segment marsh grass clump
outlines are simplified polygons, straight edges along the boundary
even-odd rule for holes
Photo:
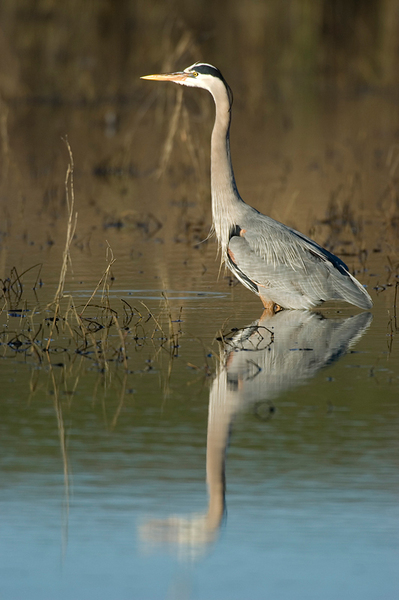
[[[78,357],[86,359],[91,368],[97,369],[102,372],[109,370],[111,365],[122,366],[127,372],[137,372],[137,362],[135,358],[139,352],[144,351],[146,357],[155,355],[162,351],[166,352],[172,358],[178,358],[179,339],[181,335],[182,308],[175,319],[165,295],[156,316],[146,305],[132,306],[128,300],[121,298],[111,298],[106,284],[110,263],[88,301],[82,304],[71,294],[58,299],[56,303],[44,304],[40,298],[40,293],[35,295],[34,301],[25,297],[23,278],[12,275],[2,283],[2,294],[0,298],[3,303],[0,318],[0,351],[3,358],[23,357],[26,362],[32,361],[42,366],[54,364],[58,366],[73,363]]]
[[[115,260],[111,247],[107,245],[105,269],[87,301],[83,305],[78,297],[65,293],[65,285],[69,266],[72,264],[70,251],[77,225],[77,213],[75,209],[74,176],[74,162],[71,148],[66,137],[65,142],[70,157],[65,179],[65,189],[67,209],[66,237],[58,283],[53,300],[47,304],[41,297],[42,282],[41,278],[42,264],[34,265],[20,274],[14,266],[9,275],[0,281],[0,351],[3,358],[22,357],[26,361],[33,360],[41,366],[63,366],[74,363],[78,358],[85,359],[87,364],[101,372],[107,372],[112,365],[121,365],[126,372],[137,372],[137,363],[134,359],[138,352],[145,348],[147,357],[165,350],[171,358],[177,358],[181,328],[176,329],[175,323],[181,323],[181,309],[177,320],[173,319],[171,306],[164,294],[157,317],[146,305],[133,306],[125,299],[111,297],[110,291],[113,278],[112,270]],[[36,275],[32,285],[32,272]]]
[[[45,288],[38,284],[42,265],[36,265],[36,278],[33,283],[33,297],[31,292],[33,267],[20,274],[14,266],[11,270],[9,276],[0,281],[0,360],[3,366],[9,361],[30,366],[27,379],[28,403],[38,396],[47,398],[54,405],[63,470],[65,496],[64,501],[65,519],[67,523],[71,471],[68,453],[68,421],[71,406],[83,383],[85,388],[90,385],[89,395],[94,403],[102,402],[103,415],[108,429],[115,428],[128,396],[135,393],[134,384],[140,376],[157,372],[154,363],[161,353],[166,355],[169,367],[167,371],[165,389],[169,389],[173,361],[177,358],[181,335],[182,308],[176,317],[165,295],[162,299],[157,315],[142,303],[134,306],[126,299],[112,297],[110,291],[111,268],[114,262],[113,254],[109,248],[107,266],[88,300],[84,303],[73,294],[56,294],[56,298],[48,305],[43,298]]]
[[[35,295],[37,289],[42,286],[42,282],[40,278],[42,264],[40,263],[29,268],[20,274],[15,266],[11,268],[9,276],[2,279],[0,279],[0,303],[3,299],[3,305],[0,309],[0,314],[6,307],[9,310],[21,311],[22,309],[18,307],[21,301],[23,292],[22,277],[37,268],[37,274],[36,279],[31,288]]]

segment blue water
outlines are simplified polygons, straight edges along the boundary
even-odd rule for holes
[[[387,350],[385,309],[378,301],[372,316],[352,317],[352,309],[328,314],[333,320],[288,313],[262,325],[262,337],[244,326],[253,324],[257,314],[254,302],[238,315],[231,314],[227,328],[220,317],[227,311],[224,294],[203,297],[179,290],[171,296],[169,309],[181,330],[178,356],[172,359],[168,349],[149,339],[138,349],[130,338],[127,375],[122,364],[109,363],[109,371],[101,372],[92,360],[69,351],[49,357],[53,367],[6,345],[3,337],[0,381],[2,392],[1,412],[0,547],[0,597],[7,600],[78,599],[253,599],[394,600],[398,592],[399,525],[397,451],[399,371],[395,347]],[[210,523],[206,477],[215,484],[208,489],[215,504],[226,508]],[[225,333],[236,324],[238,328],[227,336],[224,349],[213,340],[223,326]],[[190,296],[189,309],[180,310],[182,296]],[[57,343],[68,347],[68,336],[60,332]],[[226,480],[225,499],[220,493],[224,467]]]

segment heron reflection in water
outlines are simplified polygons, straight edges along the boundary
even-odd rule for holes
[[[314,312],[302,311],[282,311],[272,316],[265,313],[259,320],[224,340],[219,365],[210,392],[207,437],[206,471],[209,499],[207,513],[187,516],[175,515],[165,519],[150,519],[140,527],[141,539],[146,542],[170,544],[178,548],[183,557],[200,555],[217,536],[225,511],[225,458],[229,435],[234,417],[239,411],[259,405],[268,406],[282,394],[314,377],[322,368],[336,361],[354,345],[368,328],[372,320],[370,312],[344,319],[328,319]]]
[[[210,64],[197,62],[181,72],[151,75],[141,78],[159,81],[170,81],[181,85],[205,89],[213,96],[216,108],[216,114],[211,141],[211,179],[213,227],[220,247],[222,260],[245,286],[260,296],[266,310],[273,314],[283,308],[292,309],[309,309],[329,300],[345,301],[364,309],[370,309],[373,304],[368,293],[352,275],[343,261],[306,236],[262,214],[244,202],[237,189],[230,156],[230,140],[229,136],[232,104],[232,92],[219,70]]]

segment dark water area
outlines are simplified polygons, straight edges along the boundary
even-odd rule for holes
[[[3,2],[0,7],[0,159],[0,598],[240,599],[396,599],[398,587],[398,458],[399,382],[398,327],[399,15],[396,2],[232,2],[142,2],[60,3]],[[260,301],[220,267],[214,238],[207,239],[210,227],[209,139],[215,110],[207,93],[140,81],[140,75],[182,69],[199,59],[218,65],[233,89],[232,154],[238,187],[244,199],[261,211],[305,233],[342,258],[371,295],[375,306],[367,313],[345,304],[326,303],[317,311],[284,311],[272,317],[263,314]],[[61,274],[68,231],[68,205],[74,200],[71,237],[64,278]]]

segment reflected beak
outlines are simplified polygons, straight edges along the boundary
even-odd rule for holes
[[[175,72],[177,73],[159,74],[149,75],[140,77],[141,79],[161,81],[171,81],[177,83],[182,83],[187,79],[193,76],[192,74],[184,72]]]

